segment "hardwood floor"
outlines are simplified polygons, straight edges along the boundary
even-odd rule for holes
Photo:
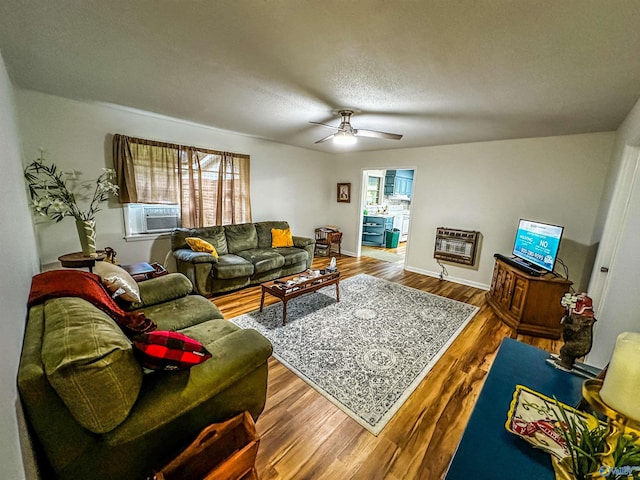
[[[372,246],[368,246],[367,249],[371,249],[377,251],[387,252],[399,255],[403,257],[406,255],[406,250],[407,242],[399,242],[398,246],[395,248],[378,247]],[[367,254],[363,252],[362,255],[367,257]]]
[[[375,437],[272,357],[269,363],[270,370],[266,408],[256,424],[261,439],[256,466],[261,480],[286,479],[420,479],[433,480],[442,478],[455,450],[500,343],[504,337],[511,337],[552,352],[557,352],[562,344],[558,341],[517,335],[497,318],[485,302],[485,291],[405,271],[398,265],[366,257],[357,258],[342,256],[337,259],[342,278],[364,273],[480,307],[479,311],[381,433]],[[227,319],[258,309],[260,300],[260,286],[212,298]],[[328,263],[327,257],[314,260],[314,268],[321,268]],[[275,303],[276,299],[267,297],[265,304]]]

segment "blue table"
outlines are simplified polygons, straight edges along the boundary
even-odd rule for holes
[[[523,385],[551,397],[556,396],[558,400],[572,406],[578,405],[582,397],[581,389],[584,379],[569,373],[556,369],[545,361],[550,354],[542,350],[506,337],[500,347],[446,475],[446,480],[484,480],[511,479],[534,480],[555,479],[549,455],[532,447],[529,443],[504,429],[510,403],[517,384]]]

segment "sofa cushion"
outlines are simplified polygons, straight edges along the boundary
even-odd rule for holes
[[[284,257],[272,249],[252,249],[237,253],[240,256],[253,264],[254,268],[254,274],[265,272],[282,267],[285,263]]]
[[[153,319],[159,330],[178,330],[202,323],[212,319],[223,318],[223,316],[217,307],[209,300],[199,295],[188,295],[168,302],[143,308],[146,315]]]
[[[205,240],[201,239],[197,237],[187,237],[185,240],[191,249],[196,252],[200,252],[209,253],[213,255],[213,256],[217,258],[218,254],[214,246],[210,243]]]
[[[210,227],[207,227],[203,229],[197,229],[202,231],[202,235],[199,236],[207,241],[215,248],[217,253],[221,255],[228,253],[228,248],[225,230],[223,226],[214,226]]]
[[[139,309],[144,308],[146,313],[148,307],[160,304],[184,297],[190,294],[193,290],[193,286],[189,279],[184,275],[180,273],[169,273],[169,274],[147,280],[143,282],[139,283],[141,302],[130,304],[128,309]]]
[[[182,333],[173,331],[157,331],[134,336],[133,340],[138,352],[138,356],[143,366],[152,370],[186,370],[209,359],[212,355],[200,342]]]
[[[240,327],[229,321],[227,321],[222,318],[212,321],[206,322],[183,329],[181,333],[189,336],[199,341],[206,346],[225,336],[240,330]],[[218,356],[218,350],[212,349],[213,353]]]
[[[111,431],[126,419],[138,396],[142,382],[142,370],[135,357],[131,343],[113,319],[86,301],[79,298],[65,297],[47,301],[45,305],[45,323],[41,357],[48,380],[78,423],[95,434]]]
[[[113,298],[123,299],[127,302],[140,302],[139,288],[137,282],[132,278],[130,274],[121,267],[105,261],[101,261],[95,263],[94,271],[101,279],[102,283],[111,294]]]
[[[287,247],[293,247],[294,245],[292,235],[290,229],[272,229],[272,248]]]
[[[227,242],[225,232],[225,227],[221,226],[209,226],[211,227],[194,228],[190,229],[180,228],[174,230],[171,238],[172,250],[186,249],[190,248],[186,241],[186,238],[193,237],[201,238],[211,244],[219,255],[223,255],[228,253]]]
[[[258,240],[255,226],[251,223],[244,223],[246,224],[228,225],[224,227],[227,241],[228,252],[232,254],[236,254],[243,251],[251,249],[258,248]]]
[[[308,258],[308,253],[304,250],[299,248],[293,247],[287,247],[283,248],[278,248],[274,250],[284,258],[284,266],[289,266],[306,262]]]
[[[256,231],[258,236],[258,248],[271,248],[272,244],[272,236],[271,229],[279,229],[283,230],[290,229],[288,222],[284,221],[266,221],[264,222],[259,222],[255,224]]]
[[[254,267],[252,263],[245,259],[237,255],[228,254],[220,256],[213,272],[214,278],[225,279],[234,279],[240,277],[248,277],[252,275],[254,271]]]
[[[178,249],[173,251],[173,254],[176,259],[183,262],[187,262],[195,264],[202,263],[217,263],[218,258],[209,253],[203,252],[196,252],[189,249]]]

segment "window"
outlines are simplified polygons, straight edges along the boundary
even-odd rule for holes
[[[113,143],[114,163],[120,189],[120,202],[127,204],[153,204],[157,206],[179,205],[179,224],[185,228],[251,222],[249,155],[239,154],[158,142],[119,135],[114,135]],[[127,210],[132,218],[140,213],[131,213],[135,210],[128,206]],[[129,218],[126,223],[132,225]]]

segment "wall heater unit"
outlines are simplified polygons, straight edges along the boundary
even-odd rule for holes
[[[467,265],[475,266],[475,260],[480,232],[474,231],[462,230],[445,227],[437,227],[436,236],[434,258],[440,260]]]

